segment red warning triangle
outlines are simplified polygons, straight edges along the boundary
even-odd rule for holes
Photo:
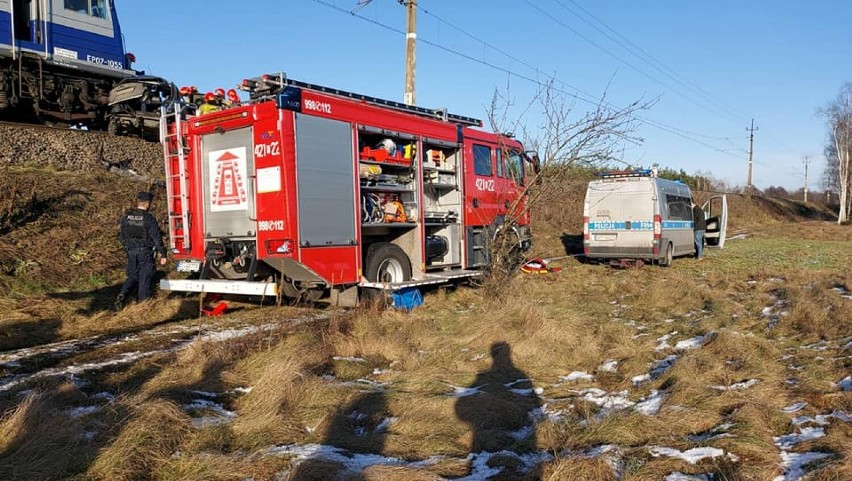
[[[219,161],[232,160],[239,159],[239,157],[235,155],[228,151],[227,151],[216,160]]]

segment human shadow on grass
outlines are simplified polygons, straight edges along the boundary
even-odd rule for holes
[[[338,479],[349,481],[361,481],[365,479],[364,473],[357,470],[372,464],[369,458],[381,455],[384,449],[390,415],[388,411],[385,393],[381,391],[372,391],[359,394],[345,406],[339,407],[327,429],[320,450],[312,457],[301,463],[290,475],[288,481],[322,481]]]
[[[534,389],[530,378],[512,363],[510,344],[498,341],[491,346],[492,365],[489,369],[478,373],[470,388],[469,394],[459,398],[454,408],[458,418],[469,425],[472,432],[471,452],[473,465],[485,463],[488,467],[501,469],[500,473],[487,479],[494,480],[517,480],[532,481],[541,479],[541,468],[536,446],[535,418],[541,406],[541,401]]]

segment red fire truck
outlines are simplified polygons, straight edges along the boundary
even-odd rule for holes
[[[179,271],[196,273],[186,279],[164,279],[160,285],[165,290],[317,299],[327,293],[337,305],[356,305],[360,293],[390,292],[410,287],[447,283],[477,276],[489,265],[489,245],[496,231],[510,225],[519,251],[530,248],[529,214],[513,215],[523,211],[525,186],[538,160],[510,136],[482,131],[480,120],[296,81],[281,76],[264,76],[243,81],[241,88],[250,92],[252,100],[204,115],[186,116],[177,108],[164,115],[161,127],[167,184],[170,246]]]

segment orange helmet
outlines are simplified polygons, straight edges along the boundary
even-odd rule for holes
[[[225,90],[222,88],[218,88],[214,91],[216,97],[223,98],[225,97]]]
[[[239,103],[240,99],[235,89],[232,88],[227,91],[227,97],[230,102],[235,103]]]
[[[181,87],[179,91],[182,96],[188,96],[192,94],[192,88],[187,86],[183,86],[185,87]]]
[[[215,98],[215,97],[214,93],[210,92],[207,92],[204,97],[205,102],[210,102],[214,100]]]

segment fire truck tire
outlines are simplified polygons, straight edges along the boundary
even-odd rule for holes
[[[673,260],[673,255],[672,246],[669,242],[666,247],[665,253],[663,257],[659,259],[659,265],[665,267],[671,267]]]
[[[365,276],[369,282],[385,282],[390,283],[403,282],[411,280],[411,264],[409,258],[401,248],[393,244],[387,243],[377,243],[370,246],[365,261]]]

